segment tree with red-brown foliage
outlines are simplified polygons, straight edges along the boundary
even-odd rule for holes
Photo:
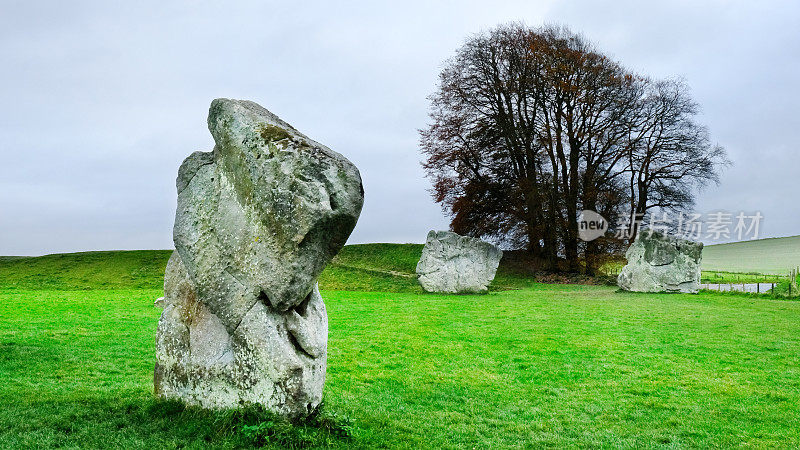
[[[682,210],[692,205],[696,188],[716,179],[718,167],[726,162],[724,149],[710,144],[706,129],[695,121],[697,106],[689,96],[685,84],[674,80],[654,81],[631,73],[597,50],[585,38],[562,27],[549,26],[535,29],[512,23],[469,38],[442,70],[437,91],[431,97],[430,126],[420,132],[424,168],[433,182],[433,196],[452,217],[451,228],[456,232],[492,240],[508,247],[524,248],[554,270],[562,260],[567,270],[577,271],[582,255],[590,272],[596,256],[604,251],[602,241],[579,242],[577,217],[582,209],[592,209],[609,218],[625,214],[645,214],[654,209]]]

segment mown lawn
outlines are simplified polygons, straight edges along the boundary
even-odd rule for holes
[[[329,445],[346,447],[472,448],[539,446],[645,447],[658,446],[711,446],[800,447],[800,302],[717,295],[652,295],[619,293],[612,287],[534,284],[523,290],[492,292],[487,295],[442,296],[411,293],[323,291],[330,318],[329,360],[325,410],[356,421],[351,438],[328,438]],[[216,417],[188,413],[154,402],[151,396],[155,329],[160,310],[151,305],[160,289],[28,290],[5,288],[0,295],[0,448],[72,447],[162,448],[247,446],[240,429]]]

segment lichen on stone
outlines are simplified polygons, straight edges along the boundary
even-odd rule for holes
[[[618,286],[623,290],[639,292],[682,292],[693,293],[699,291],[702,252],[703,244],[671,236],[659,231],[645,229],[640,231],[635,240],[626,252],[627,263],[618,276]]]
[[[210,408],[236,407],[243,403],[257,403],[276,413],[291,415],[307,413],[321,402],[327,355],[327,315],[316,285],[318,275],[343,246],[356,223],[363,204],[363,187],[358,169],[343,156],[306,137],[263,107],[248,101],[216,99],[209,109],[208,125],[216,144],[212,152],[191,154],[181,167],[177,181],[178,205],[173,232],[176,249],[165,271],[165,307],[158,325],[155,380],[156,395]]]
[[[491,244],[469,236],[461,236],[451,231],[430,231],[427,236],[426,243],[416,269],[418,279],[423,289],[429,292],[458,293],[476,293],[485,292],[494,277],[503,252],[495,246]]]
[[[284,129],[274,125],[268,124],[261,124],[258,128],[259,134],[263,140],[267,143],[272,143],[276,141],[280,141],[285,139],[289,139],[293,136],[289,132]]]

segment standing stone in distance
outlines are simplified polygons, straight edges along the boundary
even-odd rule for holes
[[[447,293],[473,293],[486,291],[494,277],[503,252],[495,246],[482,240],[466,236],[461,236],[453,232],[445,231],[429,231],[426,242],[416,269],[419,281],[425,291]]]
[[[618,276],[618,285],[622,290],[638,292],[675,292],[698,293],[701,273],[701,264],[703,244],[665,234],[661,232],[649,230],[641,230],[626,253],[627,263]]]
[[[207,408],[227,408],[249,403],[260,404],[277,413],[295,417],[313,411],[321,401],[326,368],[327,346],[327,313],[315,282],[324,268],[341,249],[357,222],[363,203],[363,187],[358,169],[341,155],[312,140],[259,105],[248,101],[216,99],[211,104],[207,123],[216,144],[212,152],[194,152],[181,165],[177,179],[178,203],[173,234],[176,248],[166,269],[164,308],[158,327],[154,390],[159,397],[178,399]]]

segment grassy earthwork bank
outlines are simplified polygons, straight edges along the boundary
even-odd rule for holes
[[[329,358],[323,413],[299,425],[287,424],[260,411],[210,413],[152,399],[154,336],[160,309],[153,307],[169,252],[105,252],[0,260],[0,436],[0,448],[61,447],[173,448],[217,448],[302,446],[434,448],[554,446],[610,447],[709,446],[798,447],[800,439],[800,302],[708,293],[664,295],[622,293],[608,286],[536,283],[502,266],[491,292],[485,295],[438,295],[421,293],[413,277],[420,245],[373,244],[346,247],[320,279],[330,321]]]

